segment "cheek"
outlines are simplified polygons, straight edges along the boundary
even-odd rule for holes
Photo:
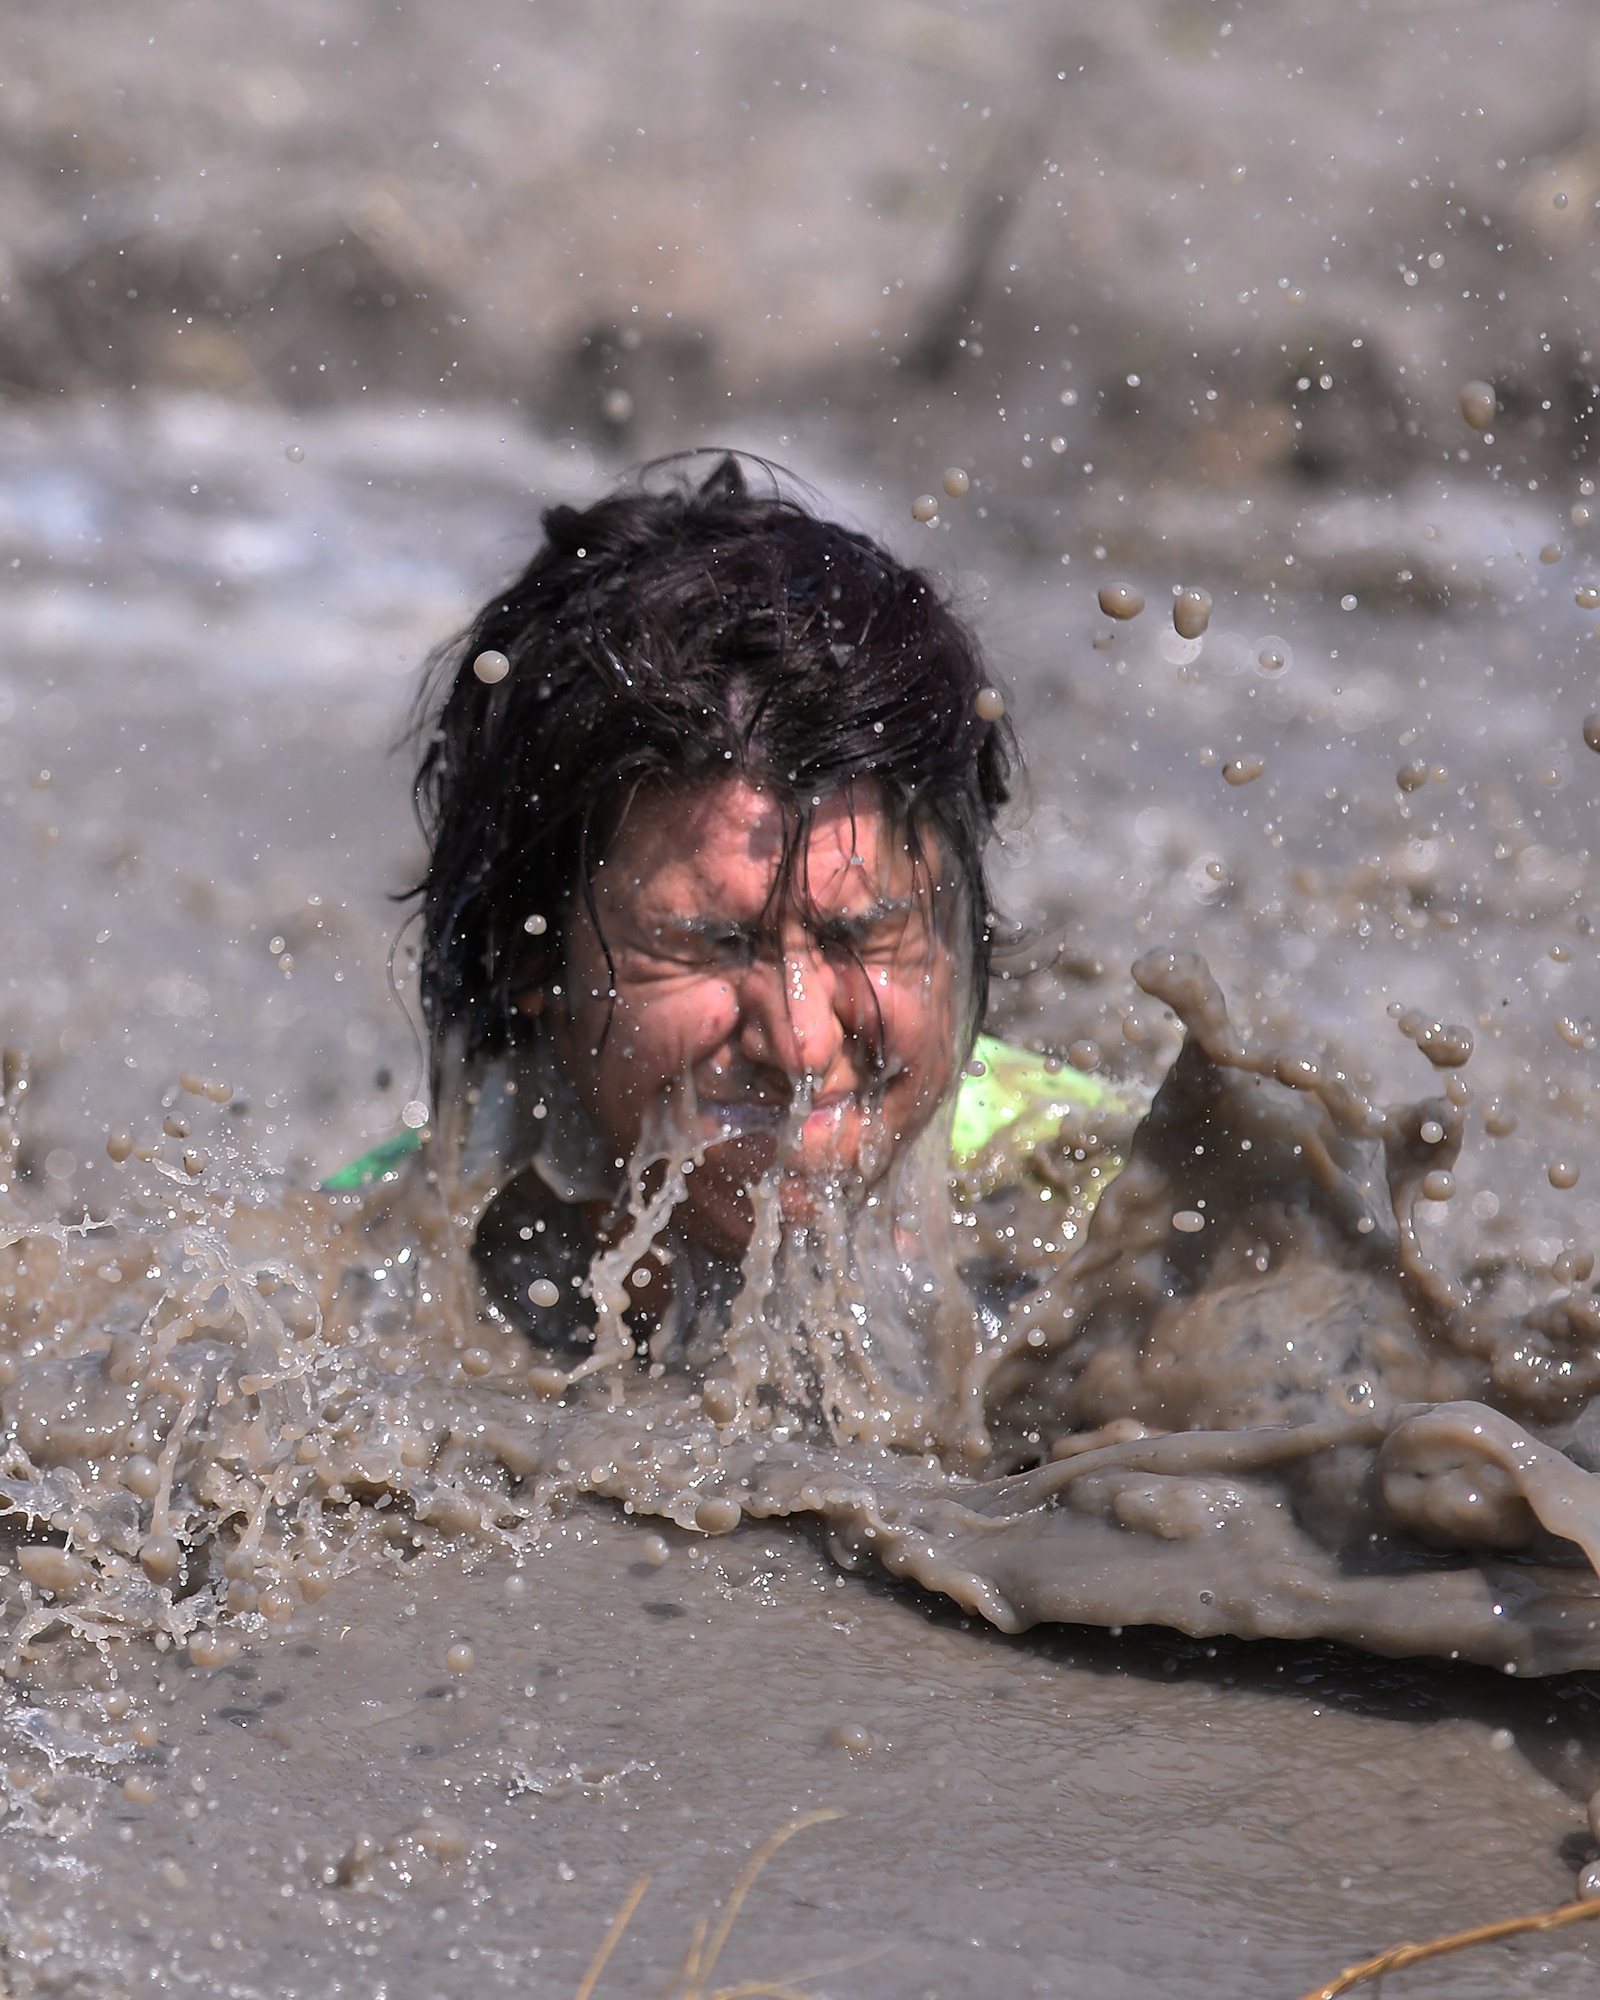
[[[953,1053],[953,982],[946,969],[935,967],[926,975],[890,980],[887,986],[875,978],[872,986],[881,1013],[886,1058],[906,1072],[908,1083],[920,1089],[950,1066]]]
[[[692,1067],[725,1043],[738,1017],[733,992],[724,982],[709,980],[621,993],[614,1037],[619,1057],[634,1079],[647,1085],[674,1077],[686,1066]]]

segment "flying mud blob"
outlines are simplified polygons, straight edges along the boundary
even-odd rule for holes
[[[1489,431],[1496,415],[1496,395],[1492,384],[1481,380],[1471,380],[1461,386],[1458,396],[1460,410],[1464,421],[1473,429],[1481,433]]]
[[[1173,604],[1173,625],[1178,635],[1186,641],[1198,640],[1208,628],[1213,606],[1211,593],[1197,586],[1180,590],[1176,595]]]
[[[1098,592],[1098,601],[1100,608],[1106,616],[1123,621],[1134,619],[1144,609],[1145,599],[1136,587],[1126,582],[1116,582],[1101,586]]]

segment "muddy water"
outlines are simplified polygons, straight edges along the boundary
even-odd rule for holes
[[[627,1478],[543,1461],[515,1343],[462,1322],[397,1236],[348,1291],[358,1209],[287,1205],[279,1190],[393,1129],[418,1072],[384,969],[407,854],[402,783],[381,756],[418,657],[527,536],[534,494],[581,492],[588,470],[487,423],[338,420],[296,429],[200,403],[138,416],[74,416],[12,434],[7,746],[16,1028],[37,1063],[20,1130],[27,1203],[127,1216],[117,1241],[30,1239],[52,1317],[21,1330],[24,1392],[56,1355],[88,1355],[92,1380],[155,1398],[148,1437],[94,1438],[137,1418],[53,1378],[56,1507],[100,1523],[93,1587],[37,1549],[8,1576],[13,1662],[12,1980],[24,1990],[118,1991],[164,1974],[247,1991],[452,1992],[495,1982],[567,1992],[638,1871],[660,1872],[616,1963],[616,1983],[664,1979],[756,1840],[812,1805],[842,1809],[779,1856],[728,1947],[728,1978],[807,1972],[828,1992],[936,1992],[1295,1992],[1371,1945],[1569,1894],[1600,1761],[1589,1686],[1228,1640],[1249,1590],[1196,1641],[1079,1629],[1011,1639],[883,1579],[846,1506],[831,1561],[805,1524],[758,1520],[714,1541],[582,1503],[550,1520],[537,1484],[628,1486]],[[1581,648],[1571,569],[1525,561],[1516,588],[1429,620],[1295,605],[1205,570],[1217,607],[1198,652],[1149,613],[1110,639],[1089,588],[1022,564],[962,522],[947,545],[1015,683],[1040,810],[1014,837],[1009,903],[1033,919],[1001,1001],[1015,1028],[1058,1047],[1093,1037],[1111,1062],[1154,1083],[1177,1048],[1171,983],[1121,971],[1153,942],[1202,943],[1257,1045],[1342,1043],[1325,1061],[1380,1100],[1438,1088],[1419,1042],[1455,1020],[1475,1034],[1455,1192],[1416,1211],[1431,1265],[1475,1279],[1505,1327],[1569,1290],[1597,1219],[1589,1178],[1555,1188],[1549,1165],[1585,1162],[1584,992],[1592,990]],[[170,1288],[197,1310],[168,1346],[200,1361],[205,1449],[161,1466],[191,1375],[163,1380],[116,1310]],[[1055,1435],[1124,1414],[1166,1429],[1193,1417],[1083,1384],[1075,1329],[1044,1341]],[[1570,1941],[1440,1974],[1432,1991],[1587,1991],[1590,1952]],[[253,1560],[191,1575],[150,1512],[174,1490],[252,1531]],[[1437,496],[1436,532],[1457,563],[1515,556],[1546,523]],[[317,1505],[283,1520],[259,1505],[263,1471],[298,1422],[292,1465]],[[664,1407],[703,1471],[728,1449],[702,1413]],[[1150,1600],[1042,1601],[1030,1615],[1148,1618]],[[94,1651],[58,1634],[61,1615],[156,1637]],[[902,507],[825,465],[839,499],[876,523]],[[85,1468],[133,1455],[143,1467],[113,1508]],[[103,1159],[106,1128],[125,1129],[157,1157],[116,1172]],[[905,1467],[858,1461],[844,1480],[911,1493]],[[326,1398],[264,1433],[253,1398]],[[1478,1395],[1481,1382],[1406,1383],[1390,1402]],[[255,1292],[213,1303],[222,1242]],[[1186,1549],[1140,1528],[1124,1499],[1117,1548]],[[1329,574],[1371,524],[1343,521],[1321,544]],[[182,1070],[235,1087],[227,1109],[177,1081]],[[1241,752],[1265,761],[1249,785],[1228,786],[1220,766]],[[568,1439],[625,1423],[597,1397]]]

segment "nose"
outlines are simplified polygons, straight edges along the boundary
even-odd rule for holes
[[[781,957],[763,957],[749,967],[741,984],[740,1049],[750,1062],[781,1073],[792,1087],[806,1078],[820,1085],[837,1062],[844,1044],[846,1028],[839,1011],[841,995],[837,973],[819,953],[792,950]]]

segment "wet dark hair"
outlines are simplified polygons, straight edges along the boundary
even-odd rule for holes
[[[974,1035],[987,1001],[989,943],[984,853],[1015,757],[1008,723],[980,718],[974,704],[988,677],[977,642],[924,573],[904,566],[865,536],[815,516],[758,460],[769,490],[752,493],[739,457],[722,454],[703,483],[692,483],[694,453],[645,468],[636,483],[581,511],[558,505],[543,516],[545,540],[523,573],[488,602],[463,638],[439,655],[420,695],[416,809],[431,852],[421,898],[421,997],[436,1066],[448,1035],[468,1057],[505,1047],[517,1034],[516,994],[558,977],[572,894],[592,895],[592,871],[638,786],[753,776],[779,794],[793,823],[789,853],[802,853],[814,801],[870,779],[914,839],[934,830],[962,891],[971,950]],[[505,655],[510,672],[488,684],[473,669],[486,650]],[[534,912],[549,926],[536,938],[524,926]]]

